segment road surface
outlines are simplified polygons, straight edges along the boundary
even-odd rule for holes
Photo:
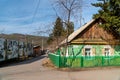
[[[58,70],[45,67],[42,66],[42,61],[46,59],[46,56],[44,55],[40,57],[39,57],[26,61],[18,63],[15,63],[11,65],[3,67],[0,67],[0,80],[120,80],[120,68],[105,69],[99,70],[101,69],[97,70],[92,70],[78,71],[70,72],[62,71],[58,71]]]

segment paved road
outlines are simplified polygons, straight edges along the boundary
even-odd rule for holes
[[[120,80],[120,68],[108,69],[97,70],[83,71],[72,72],[58,71],[53,69],[47,68],[42,66],[42,61],[47,58],[46,57],[44,54],[43,56],[32,59],[27,61],[21,62],[16,64],[16,63],[11,65],[7,67],[1,67],[0,70],[0,80]]]

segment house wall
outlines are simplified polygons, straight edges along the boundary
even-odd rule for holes
[[[112,40],[116,38],[112,35],[114,34],[109,33],[101,27],[99,27],[99,21],[97,21],[95,22],[90,25],[79,34],[74,40],[81,38],[82,39],[91,39],[89,40],[94,39],[99,39],[108,40]]]
[[[114,49],[115,50],[114,54],[115,52],[115,55],[120,55],[120,45],[116,45]]]
[[[75,37],[74,38],[74,39],[70,41],[70,44],[79,44],[77,45],[82,44],[89,44],[93,45],[91,44],[100,45],[104,45],[102,44],[106,45],[109,44],[107,45],[112,44],[110,45],[119,44],[120,46],[120,40],[115,37],[117,36],[115,36],[111,33],[105,30],[101,27],[99,25],[99,20],[96,21],[92,23],[86,28]]]
[[[104,56],[105,54],[104,55],[105,51],[104,49],[108,47],[109,49],[110,47],[110,53],[111,57],[113,55],[120,55],[120,45],[113,45],[115,46],[107,45],[69,45],[68,47],[68,51],[65,51],[66,50],[63,46],[60,51],[61,51],[61,55],[64,55],[68,52],[69,57],[70,56],[74,56],[72,55],[77,56],[85,56],[85,47],[91,47],[91,49],[92,53],[91,51],[92,55],[90,56]],[[63,53],[64,53],[65,54],[63,54]]]
[[[41,48],[42,47],[38,46],[33,48],[34,56],[41,55],[40,50],[41,52]]]

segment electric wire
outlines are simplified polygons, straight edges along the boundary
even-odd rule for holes
[[[38,0],[38,4],[37,5],[34,13],[32,18],[31,25],[32,23],[31,27],[33,25],[34,19],[36,15],[39,8],[40,2],[40,0]]]

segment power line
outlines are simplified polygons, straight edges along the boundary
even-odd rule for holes
[[[40,2],[40,0],[38,0],[38,4],[37,5],[34,13],[32,18],[32,22],[31,22],[33,25],[34,19],[35,17],[39,8]]]

